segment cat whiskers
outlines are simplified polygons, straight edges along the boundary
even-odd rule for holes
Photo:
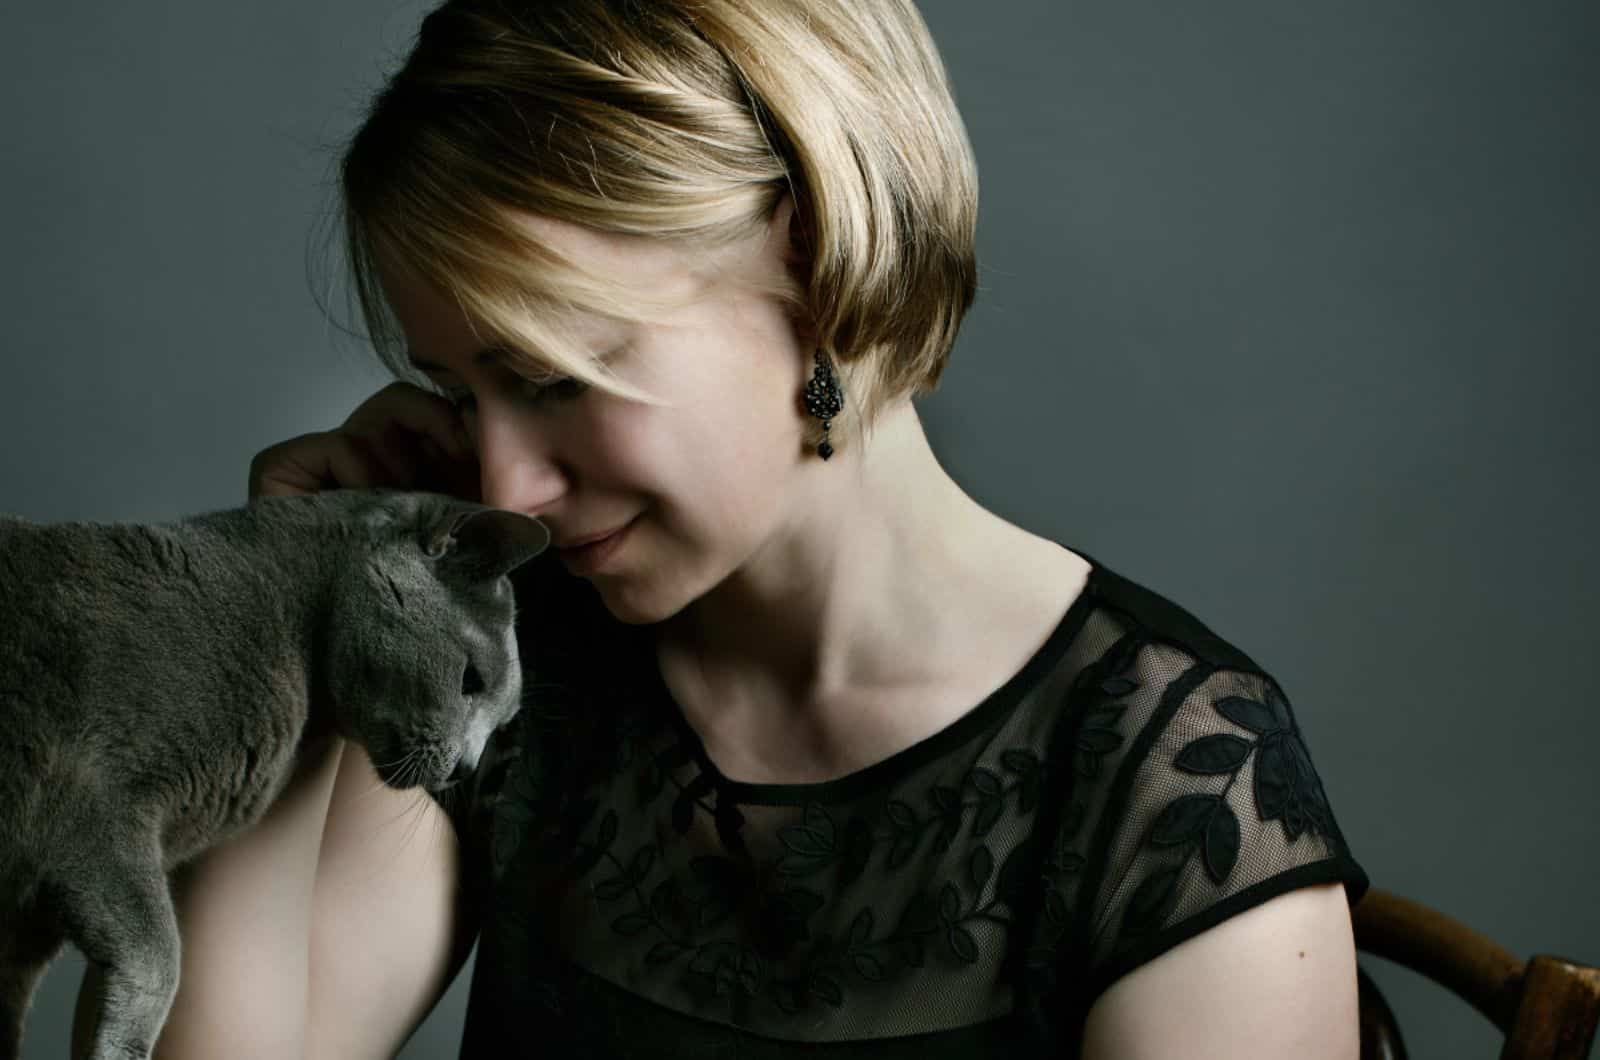
[[[414,819],[410,827],[402,838],[399,849],[403,851],[414,835],[418,826],[426,815],[426,806],[430,799],[418,789],[412,801],[411,807],[406,813]]]
[[[383,767],[393,768],[394,785],[386,784],[379,775],[369,788],[357,796],[358,800],[367,798],[386,788],[392,787],[410,792],[412,796],[406,806],[390,822],[409,817],[413,819],[395,850],[397,857],[407,846],[415,835],[422,820],[427,816],[426,807],[433,799],[425,790],[408,786],[418,775],[423,767],[423,748],[418,746],[391,763],[382,763]],[[436,833],[430,831],[430,840]],[[375,769],[381,764],[374,762]]]
[[[397,760],[391,763],[373,763],[375,770],[393,767],[397,771],[395,777],[397,784],[403,785],[405,778],[405,772],[417,764],[415,760],[421,752],[421,747],[416,747]],[[364,792],[357,797],[358,801],[367,798],[389,786],[383,780],[380,774],[375,774],[374,783]]]

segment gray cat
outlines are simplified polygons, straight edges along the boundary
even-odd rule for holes
[[[435,494],[375,489],[254,500],[247,506],[156,525],[73,523],[43,525],[0,516],[0,1058],[15,1060],[34,985],[66,939],[104,970],[104,999],[91,1055],[96,1060],[149,1058],[178,987],[180,942],[166,874],[259,818],[287,782],[302,742],[331,728],[365,747],[385,784],[443,790],[472,770],[491,732],[518,712],[522,689],[510,571],[546,548],[550,535],[537,519]]]

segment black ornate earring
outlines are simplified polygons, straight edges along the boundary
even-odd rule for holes
[[[844,394],[831,366],[822,351],[818,349],[815,353],[816,368],[812,377],[807,383],[804,392],[804,403],[807,414],[822,420],[823,439],[817,447],[817,453],[826,461],[834,451],[828,439],[831,421],[844,407]]]

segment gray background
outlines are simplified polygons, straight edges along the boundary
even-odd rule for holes
[[[937,452],[972,495],[1015,522],[1075,546],[1184,605],[1274,673],[1291,697],[1342,826],[1377,885],[1426,900],[1524,954],[1548,951],[1600,964],[1600,916],[1594,906],[1597,709],[1590,663],[1596,639],[1596,310],[1600,19],[1595,4],[1457,0],[1283,4],[925,0],[980,159],[982,289],[940,393],[921,403]],[[277,440],[333,426],[385,379],[376,364],[325,320],[312,294],[334,265],[315,268],[334,146],[415,30],[423,5],[372,0],[138,4],[58,0],[11,10],[0,45],[3,98],[0,473],[4,510],[38,520],[158,520],[243,503],[250,455]],[[1496,1035],[1467,1005],[1383,962],[1364,958],[1398,1010],[1417,1058],[1495,1055]],[[26,1055],[62,1056],[81,962],[74,952],[55,965],[37,1000]],[[463,975],[402,1056],[453,1057],[464,1007]]]

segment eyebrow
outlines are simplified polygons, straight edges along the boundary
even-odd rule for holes
[[[472,355],[471,359],[474,364],[485,365],[505,360],[509,353],[503,346],[493,345],[481,348]],[[443,372],[450,372],[448,367],[415,356],[408,351],[407,356],[408,362],[415,367],[425,370]]]

